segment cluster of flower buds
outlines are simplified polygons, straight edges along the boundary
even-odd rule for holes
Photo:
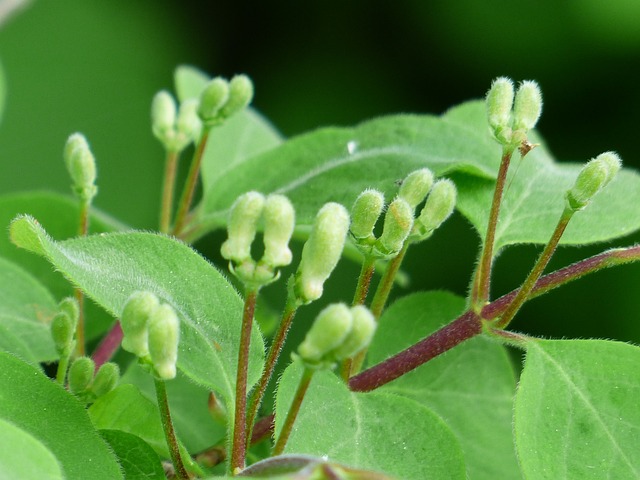
[[[590,203],[591,199],[613,179],[621,167],[621,161],[617,154],[613,152],[605,152],[588,162],[579,173],[574,185],[566,194],[566,199],[568,207],[575,212],[583,209]]]
[[[308,239],[304,245],[299,266],[290,283],[291,294],[298,304],[307,304],[321,297],[324,284],[336,266],[342,254],[349,226],[349,215],[347,211],[342,205],[331,202],[324,205],[317,214]]]
[[[197,140],[200,135],[202,125],[199,117],[197,113],[198,103],[196,99],[188,99],[182,102],[177,109],[175,98],[168,92],[163,90],[157,93],[153,98],[151,111],[152,129],[153,134],[162,144],[168,152],[176,153],[180,152],[193,142]]]
[[[206,127],[211,127],[219,124],[236,113],[248,106],[253,98],[254,91],[253,84],[249,77],[245,75],[236,75],[229,82],[221,77],[214,78],[208,83],[200,94],[199,105],[197,111],[200,118]]]
[[[278,267],[289,265],[292,260],[292,254],[288,245],[295,226],[295,211],[290,201],[283,195],[273,194],[266,197],[260,193],[253,191],[241,195],[231,207],[228,224],[228,238],[221,247],[221,255],[230,262],[229,267],[232,273],[242,281],[245,285],[258,287],[271,283],[279,278]],[[262,257],[258,262],[252,258],[251,248],[256,236],[257,230],[262,222],[263,228],[263,236],[264,252]]]
[[[63,157],[69,174],[72,180],[72,190],[81,201],[86,204],[90,203],[97,193],[97,188],[95,182],[97,176],[95,159],[86,139],[81,133],[74,133],[68,139],[64,148]]]
[[[180,322],[175,310],[169,304],[161,303],[156,295],[147,291],[137,291],[130,296],[125,305],[121,317],[121,324],[123,332],[122,348],[138,356],[143,363],[152,366],[156,376],[164,381],[176,377],[176,368],[179,339]]]
[[[76,345],[75,338],[75,334],[79,317],[79,307],[77,301],[71,297],[67,297],[60,302],[58,306],[58,311],[55,315],[50,326],[51,332],[55,347],[61,357],[70,357]]]
[[[538,84],[534,81],[523,81],[514,96],[514,89],[513,82],[508,78],[499,76],[493,83],[486,97],[486,102],[489,124],[496,139],[504,146],[511,149],[520,148],[527,143],[527,132],[535,127],[542,110],[542,97]]]
[[[412,231],[409,237],[409,241],[416,242],[422,241],[430,237],[435,230],[452,214],[455,207],[457,196],[457,190],[454,183],[448,179],[440,179],[434,183],[432,188],[420,213],[414,223]]]
[[[345,303],[331,304],[320,312],[297,351],[297,356],[304,362],[307,367],[316,369],[323,368],[332,368],[336,363],[351,357],[358,353],[369,345],[375,332],[377,324],[373,315],[366,307],[360,305],[349,308]]]
[[[120,371],[117,364],[110,362],[103,364],[95,374],[95,363],[90,357],[79,357],[74,360],[69,370],[68,382],[70,392],[86,403],[93,403],[98,397],[102,396],[111,391],[116,387],[120,376]]]

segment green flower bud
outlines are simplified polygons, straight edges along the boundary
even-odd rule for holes
[[[147,291],[137,291],[130,296],[125,305],[121,317],[121,325],[123,332],[122,348],[134,354],[139,357],[145,357],[149,355],[148,338],[148,324],[150,316],[159,306],[159,301],[156,295]]]
[[[177,111],[175,101],[171,94],[164,89],[155,95],[152,101],[151,112],[152,133],[164,144],[173,137]]]
[[[348,335],[351,330],[353,320],[351,311],[344,303],[330,305],[320,312],[297,351],[302,360],[311,364],[317,364],[326,359],[330,352],[340,346]],[[329,361],[333,361],[332,357]]]
[[[349,226],[349,214],[342,205],[330,202],[324,205],[318,213],[308,239],[303,248],[301,261],[296,274],[295,280],[294,291],[297,298],[304,303],[309,303],[322,295],[324,283],[336,266],[341,256]]]
[[[262,215],[266,198],[260,193],[252,191],[242,195],[235,201],[230,210],[227,231],[228,229],[228,238],[223,244],[221,248],[221,253],[224,258],[239,264],[247,260],[251,260],[251,245],[255,238],[258,222]]]
[[[72,187],[75,194],[84,202],[90,202],[97,192],[97,188],[94,184],[96,179],[96,166],[95,159],[90,149],[86,140],[82,134],[76,133],[69,137],[64,149],[64,160],[68,171],[73,183]]]
[[[373,230],[381,214],[384,207],[384,196],[382,192],[372,189],[367,189],[358,196],[353,205],[351,212],[351,220],[350,231],[355,239],[369,239],[373,237]]]
[[[198,114],[198,102],[194,99],[187,99],[181,103],[178,112],[178,116],[176,122],[176,128],[179,137],[183,138],[184,145],[182,148],[186,147],[191,141],[197,141],[200,136],[202,127],[202,123]]]
[[[52,336],[56,350],[61,356],[65,356],[69,355],[75,346],[74,337],[77,324],[77,317],[72,318],[64,311],[59,311],[54,317],[50,327]]]
[[[574,212],[585,208],[594,196],[612,180],[619,170],[621,165],[621,160],[614,152],[605,152],[587,163],[579,173],[574,185],[566,194],[566,198],[568,205]]]
[[[491,87],[486,96],[486,102],[489,125],[494,131],[504,129],[509,127],[511,111],[514,99],[514,89],[512,81],[508,78],[504,77],[499,77],[493,81]]]
[[[228,100],[221,109],[220,116],[228,118],[248,106],[253,98],[254,92],[253,84],[250,78],[245,75],[235,75],[229,83],[229,95]]]
[[[165,380],[173,379],[176,375],[176,367],[178,350],[180,322],[174,309],[169,304],[162,304],[150,314],[148,326],[148,341],[150,357],[154,368],[159,378]]]
[[[414,218],[414,211],[410,204],[402,198],[398,197],[388,206],[385,218],[382,234],[376,243],[376,248],[382,255],[389,256],[395,256],[402,248],[413,226]]]
[[[95,365],[94,361],[88,357],[79,357],[74,360],[70,367],[68,376],[69,390],[74,394],[80,394],[87,390],[94,377]]]
[[[534,128],[541,114],[542,108],[542,97],[540,89],[538,85],[535,81],[523,81],[519,87],[515,96],[513,112],[513,130],[527,131]]]
[[[418,218],[413,233],[418,237],[417,240],[422,240],[426,238],[446,220],[452,213],[455,207],[457,192],[455,185],[451,180],[445,179],[441,179],[435,183],[423,209]]]
[[[342,344],[333,351],[333,356],[338,362],[353,356],[369,345],[377,327],[377,323],[372,313],[366,307],[359,305],[351,308],[352,320],[353,318],[351,330],[344,340]]]
[[[113,390],[116,386],[120,377],[120,370],[118,364],[111,362],[107,362],[101,366],[96,374],[91,387],[92,393],[97,397],[103,396]]]
[[[433,174],[427,167],[410,173],[404,180],[398,192],[398,196],[406,201],[414,209],[425,199],[431,188],[434,180]]]
[[[289,265],[292,260],[292,254],[288,245],[294,229],[295,223],[295,210],[288,198],[282,195],[269,195],[265,202],[263,214],[264,216],[264,231],[263,240],[265,249],[261,262],[271,267],[276,267]]]
[[[77,324],[79,317],[80,312],[78,302],[74,297],[66,297],[59,302],[58,307],[59,311],[66,314]]]
[[[198,114],[204,123],[208,126],[215,124],[220,120],[220,110],[227,102],[229,98],[229,83],[221,77],[216,77],[207,84],[200,95]]]

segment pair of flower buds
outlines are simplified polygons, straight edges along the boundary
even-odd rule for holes
[[[164,90],[157,93],[152,102],[151,114],[153,134],[163,145],[168,152],[180,152],[199,137],[203,126],[207,129],[219,124],[244,108],[252,101],[254,89],[250,78],[245,75],[236,75],[229,82],[220,76],[209,81],[200,94],[199,99],[188,99],[183,101],[178,108],[172,94]]]

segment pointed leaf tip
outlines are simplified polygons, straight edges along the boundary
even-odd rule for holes
[[[20,248],[25,249],[42,256],[46,256],[44,244],[49,240],[49,236],[36,219],[28,215],[18,215],[11,223],[9,229],[10,238],[13,243]]]

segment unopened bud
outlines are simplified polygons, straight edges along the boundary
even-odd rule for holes
[[[425,199],[431,188],[434,180],[433,174],[427,167],[410,173],[404,180],[398,192],[398,196],[406,201],[414,209]]]
[[[216,77],[207,84],[200,95],[198,114],[204,123],[209,126],[216,123],[220,120],[220,110],[227,102],[229,98],[229,83],[221,77]]]
[[[163,143],[164,143],[173,136],[176,119],[176,104],[174,99],[169,92],[162,90],[155,95],[152,101],[151,114],[152,133]]]
[[[262,214],[265,202],[265,197],[260,193],[252,191],[242,195],[235,201],[230,210],[228,225],[228,238],[223,244],[221,248],[221,253],[224,258],[239,264],[247,260],[251,259],[251,245],[255,238],[258,222]]]
[[[148,338],[148,324],[150,316],[159,307],[159,301],[156,295],[147,291],[137,291],[130,296],[125,305],[121,317],[121,325],[123,332],[122,348],[134,354],[139,357],[145,357],[149,355]]]
[[[542,108],[542,97],[540,89],[538,85],[535,81],[523,81],[519,87],[515,96],[513,111],[513,129],[527,131],[534,128],[541,114]]]
[[[149,319],[148,328],[148,339],[149,351],[154,368],[157,374],[160,379],[167,380],[175,378],[179,339],[180,322],[174,309],[169,304],[162,304],[153,311]]]
[[[187,99],[181,103],[178,112],[176,123],[177,134],[185,138],[185,148],[191,141],[195,141],[199,138],[202,127],[202,123],[197,113],[198,107],[198,102],[194,99]]]
[[[54,344],[57,351],[61,356],[69,356],[75,345],[74,338],[77,321],[77,317],[71,318],[65,311],[59,311],[54,317],[51,324],[51,333]]]
[[[69,137],[64,149],[64,160],[68,171],[73,183],[72,187],[75,194],[84,202],[90,202],[97,192],[97,188],[94,184],[96,179],[96,166],[95,159],[91,151],[85,138],[82,134],[76,133]]]
[[[228,100],[221,109],[220,114],[223,118],[228,118],[248,106],[253,98],[254,90],[253,84],[250,78],[245,75],[236,75],[229,81],[229,95]]]
[[[365,306],[359,305],[351,308],[352,319],[352,326],[350,332],[339,347],[334,350],[333,355],[336,360],[339,361],[352,357],[370,344],[377,327],[377,323],[372,313]]]
[[[308,303],[319,298],[322,294],[324,283],[336,266],[341,256],[349,226],[349,214],[342,205],[330,202],[324,205],[320,210],[317,215],[309,237],[303,248],[300,264],[296,273],[294,291],[298,299],[304,303]]]
[[[351,220],[350,231],[355,239],[365,239],[373,237],[373,230],[381,214],[384,207],[384,196],[382,192],[372,189],[367,189],[360,194],[356,199],[351,210]]]
[[[79,308],[78,301],[73,297],[66,297],[59,302],[58,307],[58,311],[65,313],[76,323],[78,322],[80,309]]]
[[[120,370],[118,364],[111,362],[107,362],[101,366],[96,374],[91,387],[91,392],[97,397],[103,396],[115,388],[120,377]]]
[[[407,201],[402,198],[398,197],[388,206],[386,214],[382,233],[376,244],[377,249],[382,255],[389,256],[395,256],[402,248],[413,226],[414,218],[414,211]]]
[[[579,173],[574,185],[567,193],[566,197],[568,205],[574,212],[585,208],[594,196],[612,180],[619,170],[621,165],[621,160],[614,152],[606,152],[593,159],[586,164]]]
[[[264,218],[264,230],[263,241],[265,249],[261,262],[269,266],[274,267],[285,266],[290,264],[292,260],[292,254],[288,245],[294,229],[295,223],[295,210],[288,198],[282,195],[269,195],[265,202],[263,214]]]
[[[486,102],[489,125],[494,131],[509,127],[511,111],[514,99],[514,89],[512,81],[506,77],[499,77],[493,81],[491,87],[486,96]]]
[[[90,357],[79,357],[74,360],[69,370],[68,376],[69,390],[75,394],[79,394],[87,390],[93,379],[95,368],[95,363]]]
[[[413,232],[421,239],[425,239],[447,219],[452,213],[455,207],[456,202],[457,192],[455,185],[451,180],[445,179],[441,179],[435,183],[427,199],[425,206],[416,221],[416,227]]]
[[[342,344],[352,328],[352,314],[348,307],[342,303],[330,305],[320,312],[306,336],[304,340],[298,348],[298,354],[306,363],[316,364],[322,361],[333,350]]]

